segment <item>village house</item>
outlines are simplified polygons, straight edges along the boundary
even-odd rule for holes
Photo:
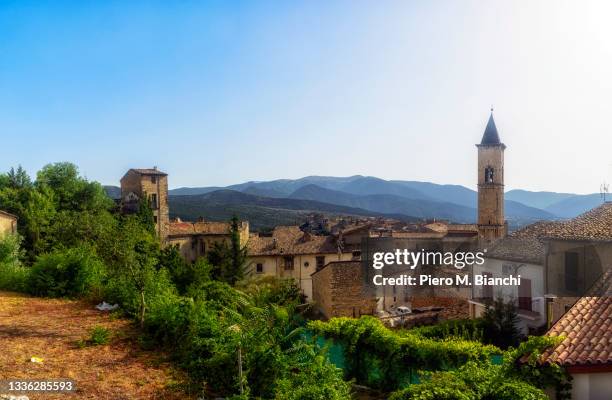
[[[584,295],[603,274],[612,267],[612,202],[607,202],[570,220],[554,225],[544,238],[546,242],[546,261],[545,292],[550,303],[548,308],[549,312],[548,319],[549,325],[557,321],[580,297]]]
[[[586,296],[580,298],[551,328],[545,335],[553,337],[564,337],[563,341],[543,354],[541,362],[546,363],[555,363],[564,368],[572,377],[571,400],[609,400],[612,393],[612,271],[608,270],[594,285],[588,292]],[[550,397],[555,398],[551,392]]]
[[[343,250],[341,241],[336,237],[331,235],[321,236],[301,231],[298,226],[277,226],[270,235],[252,234],[248,241],[248,266],[250,274],[259,275],[271,275],[281,278],[291,278],[295,280],[302,292],[306,297],[308,301],[312,301],[313,295],[312,279],[311,275],[324,267],[328,263],[332,261],[348,261],[353,259],[353,252]]]
[[[140,205],[141,199],[147,198],[152,209],[156,232],[163,247],[176,245],[184,259],[193,263],[198,258],[206,255],[214,247],[215,243],[228,242],[230,238],[230,224],[225,222],[204,221],[202,217],[196,222],[181,221],[177,218],[171,220],[168,199],[168,175],[155,167],[147,169],[130,169],[121,179],[121,208],[124,213],[136,213]],[[249,223],[244,221],[239,225],[240,242],[245,245],[249,237]]]
[[[521,275],[521,281],[520,286],[473,286],[470,302],[470,317],[475,318],[480,317],[486,309],[487,305],[496,298],[502,298],[507,302],[512,301],[518,306],[519,326],[523,333],[540,328],[546,324],[546,292],[545,281],[546,247],[544,238],[557,223],[553,222],[537,222],[512,233],[507,237],[496,243],[487,251],[484,265],[474,265],[472,275],[485,275],[492,278]]]
[[[375,294],[363,281],[361,261],[355,260],[353,261],[331,261],[321,269],[312,274],[313,300],[315,307],[324,317],[328,318],[345,316],[358,317],[362,315],[374,315],[377,308],[377,300]]]
[[[168,234],[166,241],[166,245],[171,246],[177,246],[183,258],[190,262],[194,262],[200,257],[205,257],[208,253],[216,244],[220,244],[224,242],[229,244],[231,232],[230,224],[226,222],[217,222],[200,220],[196,222],[184,222],[177,218],[169,223]],[[249,223],[245,221],[241,221],[239,227],[240,243],[243,245],[248,242],[249,236]]]
[[[0,210],[0,238],[7,234],[12,234],[17,232],[17,217],[9,213]]]

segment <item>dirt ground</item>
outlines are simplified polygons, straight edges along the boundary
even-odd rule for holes
[[[81,301],[33,298],[14,293],[0,292],[0,380],[17,379],[53,379],[66,378],[75,381],[77,389],[75,393],[26,394],[30,400],[37,399],[195,399],[180,390],[184,381],[183,376],[170,365],[160,353],[143,351],[138,345],[136,333],[128,320],[113,318],[110,314],[95,310],[92,304]],[[102,326],[113,332],[109,344],[96,346],[79,346],[79,340],[88,339],[94,326]],[[43,359],[42,363],[31,362],[31,357],[39,357]]]

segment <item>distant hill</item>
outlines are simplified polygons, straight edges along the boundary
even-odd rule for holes
[[[408,221],[418,220],[414,217],[398,214],[386,214],[353,207],[344,206],[309,200],[284,198],[273,198],[253,195],[233,190],[224,189],[200,195],[176,196],[169,196],[169,203],[171,216],[189,220],[194,220],[201,216],[211,220],[228,220],[234,213],[242,219],[248,220],[254,229],[268,228],[280,224],[298,224],[304,222],[307,214],[313,212],[318,212],[331,215],[382,216]]]
[[[505,197],[507,200],[511,200],[522,203],[528,206],[543,209],[549,207],[554,204],[566,199],[577,196],[577,195],[569,193],[562,193],[542,191],[537,192],[515,189],[516,190],[511,190],[505,193]]]
[[[121,197],[121,188],[116,186],[106,185],[103,186],[103,187],[106,193],[110,198],[115,199],[120,199]]]
[[[429,218],[436,217],[442,219],[450,219],[458,222],[467,223],[474,222],[476,214],[476,209],[446,202],[440,202],[424,198],[418,199],[408,198],[392,194],[379,194],[359,195],[323,188],[313,184],[304,186],[292,193],[289,198],[321,201],[327,203],[359,208],[387,214],[407,214],[421,218]]]
[[[355,175],[347,177],[309,176],[297,179],[281,179],[269,181],[251,181],[224,187],[186,187],[170,190],[170,196],[198,196],[215,193],[214,199],[219,200],[223,197],[225,201],[232,200],[227,205],[240,206],[242,211],[250,207],[262,207],[267,210],[275,208],[300,212],[305,210],[335,213],[352,213],[359,216],[368,213],[408,215],[414,218],[435,218],[448,219],[458,222],[474,222],[476,216],[477,194],[474,190],[458,185],[443,185],[427,182],[395,180],[386,180],[369,176]],[[522,190],[512,190],[506,193],[505,209],[507,218],[511,226],[517,227],[534,221],[573,217],[601,203],[599,195],[577,195],[569,193],[537,192]],[[119,188],[107,186],[107,191],[111,197],[118,197]],[[242,198],[236,203],[237,193],[255,196]],[[310,201],[315,203],[291,203],[284,200]],[[202,198],[208,208],[211,198]],[[296,218],[292,213],[282,218]],[[226,191],[232,192],[232,195],[220,195]],[[192,216],[196,211],[188,213]],[[204,216],[211,219],[210,214]],[[222,208],[216,208],[219,213]]]
[[[546,211],[550,212],[562,218],[571,218],[589,210],[602,204],[603,201],[600,194],[579,195],[575,195],[557,202],[547,207],[546,206]]]

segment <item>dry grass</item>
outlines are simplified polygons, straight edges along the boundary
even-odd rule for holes
[[[124,319],[113,319],[109,314],[96,311],[91,304],[81,301],[33,298],[14,293],[0,292],[0,379],[39,379],[68,378],[75,381],[78,391],[68,394],[28,394],[30,399],[189,399],[195,398],[177,390],[183,382],[183,376],[168,363],[160,353],[143,351],[138,346],[136,332],[129,321]],[[89,337],[94,326],[103,326],[113,333],[109,344],[89,347],[79,347],[78,342]],[[29,361],[34,356],[44,358],[43,363],[39,364]]]

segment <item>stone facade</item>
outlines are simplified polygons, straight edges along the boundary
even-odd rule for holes
[[[231,228],[230,224],[225,222],[199,221],[194,223],[192,222],[172,221],[169,226],[167,239],[165,245],[173,245],[177,246],[182,256],[186,261],[193,262],[199,258],[206,256],[213,247],[218,243],[229,243],[231,236],[230,230]],[[248,241],[249,235],[249,222],[242,221],[239,228],[241,246],[245,246]]]
[[[157,234],[162,244],[166,243],[168,235],[169,225],[168,186],[167,174],[160,171],[155,168],[150,169],[130,169],[121,179],[121,199],[123,211],[127,213],[137,212],[140,199],[147,197],[153,210]]]
[[[353,259],[353,253],[342,250],[338,245],[338,238],[330,235],[323,236],[301,231],[298,226],[277,226],[271,235],[251,235],[248,242],[248,269],[250,275],[269,275],[281,278],[293,278],[308,301],[313,301],[313,286],[312,275],[331,261],[347,261]]]
[[[7,234],[16,233],[17,231],[17,218],[11,214],[1,211],[0,212],[0,238]]]
[[[326,318],[339,317],[358,317],[362,315],[372,315],[376,312],[377,302],[374,293],[370,293],[364,283],[362,275],[362,267],[360,261],[337,261],[328,263],[324,268],[312,274],[313,286],[313,299],[315,306]]]

